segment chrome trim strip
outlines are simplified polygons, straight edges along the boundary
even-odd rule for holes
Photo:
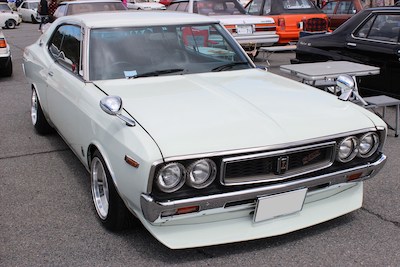
[[[325,143],[312,145],[303,147],[299,147],[290,149],[286,149],[256,154],[247,155],[223,159],[220,168],[220,181],[222,185],[230,186],[237,185],[253,184],[257,183],[274,181],[278,181],[320,170],[324,168],[330,167],[333,163],[335,159],[335,154],[334,147],[336,143],[335,141]],[[331,151],[331,155],[329,156],[329,160],[325,160],[317,164],[313,164],[305,167],[300,170],[290,170],[283,175],[258,175],[265,177],[262,179],[253,179],[247,182],[246,179],[252,179],[248,177],[244,177],[242,180],[234,182],[226,182],[225,176],[226,166],[230,163],[270,157],[282,155],[287,155],[293,153],[305,151],[317,148],[328,148],[332,147]]]
[[[281,193],[297,189],[306,188],[310,188],[326,184],[333,185],[343,183],[347,183],[347,177],[355,173],[363,172],[363,176],[356,180],[352,180],[349,182],[357,182],[369,179],[376,175],[384,165],[387,157],[383,154],[381,154],[380,158],[374,162],[348,169],[327,174],[294,181],[238,191],[207,196],[197,197],[186,199],[171,201],[157,202],[150,196],[146,194],[141,194],[141,208],[146,221],[161,223],[166,221],[175,220],[177,216],[170,216],[165,218],[161,218],[161,213],[164,211],[168,211],[183,207],[192,206],[199,206],[200,208],[197,216],[203,216],[208,210],[225,208],[224,207],[227,203],[251,199],[256,199],[257,197]]]

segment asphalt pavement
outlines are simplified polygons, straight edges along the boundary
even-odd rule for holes
[[[21,68],[23,48],[39,38],[38,25],[24,23],[16,29],[3,31],[10,44],[13,55],[14,73],[11,78],[0,78],[0,262],[0,266],[271,266],[400,266],[400,169],[399,158],[400,138],[396,138],[391,130],[384,150],[388,157],[387,164],[379,175],[366,182],[363,208],[341,217],[319,225],[281,236],[245,242],[185,250],[171,250],[163,246],[139,224],[133,225],[132,229],[114,233],[105,230],[98,221],[91,199],[89,175],[68,147],[58,135],[40,136],[35,133],[30,120],[30,88],[24,77]],[[288,63],[294,53],[276,53],[270,57],[270,71],[279,74],[279,65]],[[394,109],[388,109],[388,120],[394,120]],[[257,65],[265,65],[260,55],[255,61]]]

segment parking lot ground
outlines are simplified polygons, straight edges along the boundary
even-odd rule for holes
[[[98,221],[91,201],[89,176],[86,170],[58,135],[40,136],[35,133],[30,120],[30,88],[24,78],[21,66],[23,49],[38,38],[37,25],[23,23],[20,27],[14,30],[3,30],[10,43],[13,55],[14,73],[11,78],[0,78],[0,263],[1,267],[18,266],[233,266],[398,266],[400,262],[400,173],[399,155],[400,141],[390,130],[384,151],[388,158],[387,164],[379,175],[366,182],[363,208],[351,213],[319,225],[281,236],[245,242],[210,247],[181,250],[171,250],[163,246],[138,223],[130,229],[116,233],[105,230]],[[279,64],[288,64],[288,58],[293,57],[293,53],[274,53],[271,57],[270,71],[279,74]],[[388,109],[389,120],[394,118],[394,109]]]

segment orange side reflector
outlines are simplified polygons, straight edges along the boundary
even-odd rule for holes
[[[362,173],[361,171],[360,173],[358,173],[352,174],[347,177],[347,180],[350,181],[355,180],[361,177]]]
[[[135,168],[138,168],[140,164],[130,157],[126,155],[125,155],[124,159],[126,163],[128,163],[130,165]]]
[[[185,214],[189,213],[196,212],[199,210],[199,206],[190,206],[188,207],[178,208],[176,212],[177,215],[181,214]]]
[[[0,48],[6,48],[7,44],[5,40],[4,39],[0,39]]]

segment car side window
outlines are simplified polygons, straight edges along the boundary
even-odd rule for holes
[[[68,70],[78,75],[81,65],[81,44],[82,40],[81,29],[79,26],[73,25],[61,25],[58,29],[53,36],[49,44],[49,51],[51,55],[55,60],[59,64],[64,67]]]
[[[166,8],[169,10],[171,10],[176,11],[179,5],[179,3],[173,3]]]
[[[371,17],[365,24],[354,33],[354,37],[364,38],[372,40],[382,41],[389,42],[397,43],[398,42],[400,27],[400,15],[390,14],[380,14]]]
[[[28,8],[27,4],[25,1],[21,6],[21,8],[25,8],[24,9]]]
[[[322,11],[326,14],[334,14],[335,8],[337,4],[337,2],[329,2],[327,3],[322,7]]]
[[[246,7],[246,13],[250,14],[251,15],[259,15],[261,14],[260,10],[261,11],[263,0],[254,0],[250,2],[249,3]]]
[[[353,14],[356,13],[352,11],[354,10],[353,3],[350,1],[341,1],[338,6],[336,14]]]
[[[53,15],[56,19],[57,18],[64,16],[66,7],[66,5],[60,5],[56,10]]]
[[[187,11],[188,9],[188,2],[184,2],[180,3],[178,7],[177,6],[177,11]]]

